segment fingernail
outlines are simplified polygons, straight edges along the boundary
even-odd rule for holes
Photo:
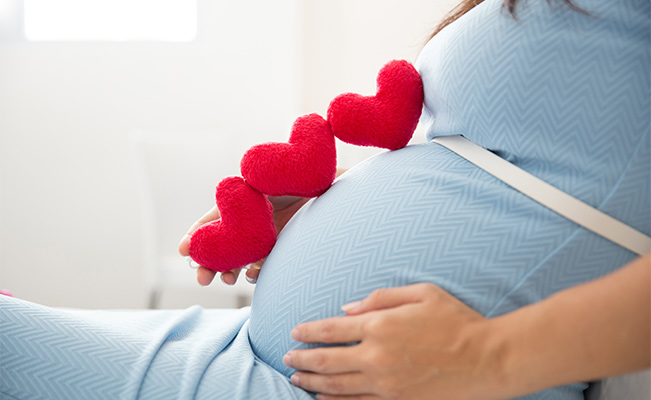
[[[224,274],[220,274],[220,278],[223,283],[229,286],[235,285],[233,284],[235,283],[230,283],[226,282],[224,278]]]
[[[361,304],[360,300],[355,302],[352,302],[344,305],[341,307],[342,311],[346,312],[347,313],[359,308]]]
[[[183,236],[179,243],[178,247],[180,247],[183,242],[187,240],[190,240],[188,239],[192,236],[189,234],[187,234]]]
[[[300,378],[298,374],[295,374],[291,376],[291,383],[296,386],[299,386],[300,384]]]
[[[301,340],[300,336],[300,332],[298,328],[294,328],[291,332],[291,336],[294,340],[299,341]]]
[[[249,277],[248,275],[245,275],[246,280],[251,284],[253,284],[257,283],[257,279]]]
[[[291,355],[292,354],[288,353],[283,357],[283,362],[286,366],[291,367]]]
[[[187,257],[187,261],[189,266],[193,269],[197,269],[201,266],[195,262],[191,257]]]

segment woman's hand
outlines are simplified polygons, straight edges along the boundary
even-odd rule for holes
[[[281,231],[289,220],[309,199],[300,197],[288,196],[281,196],[277,197],[267,196],[274,208],[273,216],[277,232]],[[189,243],[191,235],[201,226],[206,223],[217,219],[220,217],[218,208],[215,206],[198,220],[193,224],[181,241],[178,248],[179,253],[183,256],[189,256]],[[214,279],[216,272],[200,266],[197,270],[197,281],[204,286],[209,285]],[[246,271],[247,280],[252,283],[256,281],[261,267],[264,261],[264,259],[253,264],[253,266]],[[232,285],[236,282],[239,274],[241,270],[238,269],[222,273],[221,278],[225,284]]]
[[[577,382],[585,382],[646,369],[651,366],[651,252],[601,278],[563,290],[541,301],[491,319],[486,319],[435,285],[423,284],[375,291],[367,299],[342,307],[348,316],[300,324],[291,332],[294,339],[308,343],[333,343],[360,342],[352,346],[289,351],[284,360],[287,365],[299,370],[292,378],[293,383],[305,389],[326,394],[323,398],[335,398],[339,395],[353,395],[345,398],[380,398],[503,399],[521,396],[556,386]]]
[[[491,322],[434,284],[418,284],[399,288],[377,290],[361,302],[348,304],[342,308],[349,315],[300,324],[292,332],[293,339],[307,343],[335,343],[360,342],[353,346],[321,348],[289,351],[283,360],[287,365],[300,371],[292,376],[293,383],[307,390],[321,393],[319,398],[336,398],[353,395],[345,398],[426,399],[434,398],[449,399],[470,399],[491,398],[486,391],[478,393],[473,388],[500,385],[499,352],[490,350],[499,347],[490,345],[492,340],[488,328]]]

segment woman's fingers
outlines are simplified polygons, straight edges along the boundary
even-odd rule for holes
[[[218,207],[215,205],[213,207],[191,226],[186,235],[191,235],[195,231],[202,225],[208,222],[218,219],[220,215]]]
[[[316,399],[319,400],[376,400],[381,398],[376,395],[327,395],[322,393],[317,395]]]
[[[367,297],[361,301],[350,303],[342,306],[342,310],[349,315],[355,315],[377,310],[392,308],[407,304],[422,302],[427,295],[431,295],[438,291],[443,292],[440,288],[431,284],[417,284],[408,286],[385,289],[378,289],[374,291]]]
[[[204,286],[208,286],[213,280],[216,274],[216,271],[214,271],[207,269],[203,267],[199,267],[197,270],[197,280],[200,285]]]
[[[201,266],[197,267],[197,280],[200,285],[207,286],[211,284],[218,272],[207,269]],[[221,279],[223,283],[230,286],[235,284],[242,269],[235,269],[233,270],[221,273]],[[257,262],[245,271],[247,281],[252,284],[255,284],[259,275],[260,269]],[[262,264],[263,260],[258,263]]]
[[[274,222],[279,232],[295,212],[310,199],[290,196],[281,196],[279,197],[268,197],[274,206]],[[191,236],[198,228],[206,223],[219,219],[220,215],[218,207],[214,206],[191,226],[178,245],[178,252],[183,256],[189,257],[190,253],[189,245]],[[217,274],[200,266],[197,271],[197,280],[201,285],[206,286],[210,284]],[[260,269],[265,260],[263,259],[254,264],[246,273],[247,282],[256,283]],[[221,278],[224,283],[228,285],[234,285],[239,274],[239,270],[226,272],[221,274]]]
[[[192,225],[181,240],[178,247],[178,252],[183,256],[189,256],[189,241],[192,234],[202,225],[208,222],[218,219],[220,216],[217,206],[215,206],[211,209]]]
[[[207,269],[203,267],[199,267],[197,270],[197,280],[200,285],[205,286],[211,284],[218,272]],[[242,269],[233,270],[221,273],[221,279],[223,283],[230,286],[235,284]],[[254,275],[255,279],[248,278],[247,280],[254,284],[258,274],[257,273]],[[249,276],[249,272],[247,271],[247,276]]]
[[[369,382],[368,376],[356,372],[352,373],[335,374],[327,375],[316,374],[308,372],[298,372],[291,377],[292,383],[308,391],[316,392],[325,394],[340,395],[369,395],[372,388],[372,382]]]
[[[431,398],[434,394],[441,398],[450,398],[449,393],[457,394],[456,398],[477,398],[477,393],[468,388],[468,383],[477,377],[483,378],[499,369],[488,360],[494,352],[487,353],[482,337],[492,338],[482,316],[434,284],[417,284],[401,288],[378,290],[356,304],[349,304],[346,308],[350,315],[298,324],[291,333],[293,339],[308,343],[336,343],[359,342],[357,345],[289,351],[283,362],[299,371],[291,378],[294,384],[307,390],[340,398],[373,398]],[[501,351],[500,346],[490,345]]]
[[[335,317],[327,319],[304,323],[298,325],[292,330],[291,335],[294,340],[306,343],[343,343],[360,341],[363,336],[363,320],[358,317]]]
[[[181,256],[187,257],[190,255],[189,246],[189,242],[191,235],[192,234],[186,234],[181,240],[178,246],[178,251]]]
[[[235,284],[237,281],[237,279],[241,270],[239,269],[235,269],[233,270],[221,273],[221,279],[223,283],[230,286]]]
[[[288,352],[283,359],[283,363],[288,366],[297,370],[315,372],[321,374],[332,374],[353,373],[360,372],[362,355],[360,355],[360,350],[357,345],[349,346],[327,347],[303,350],[293,350]]]
[[[264,259],[263,259],[251,265],[246,271],[246,279],[249,283],[254,284],[256,283],[263,263],[264,263]]]
[[[197,280],[200,285],[205,286],[210,285],[214,279],[217,273],[216,271],[213,271],[203,267],[199,267],[197,270]],[[222,282],[228,285],[234,285],[241,270],[237,269],[237,270],[228,271],[221,274],[221,278]]]

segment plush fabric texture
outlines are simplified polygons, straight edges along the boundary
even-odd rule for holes
[[[252,188],[240,177],[228,177],[221,181],[216,188],[216,203],[220,213],[220,219],[205,224],[195,231],[190,240],[190,255],[193,260],[206,268],[216,271],[223,272],[242,267],[265,257],[272,249],[276,239],[276,231],[273,221],[273,207],[266,196]]]
[[[217,194],[222,219],[206,224],[193,234],[190,244],[191,256],[195,262],[209,269],[222,272],[241,267],[266,257],[273,246],[272,236],[267,222],[270,218],[267,207],[259,205],[261,195],[315,197],[324,193],[335,179],[337,163],[336,158],[335,135],[348,143],[397,149],[404,147],[409,141],[416,127],[422,108],[423,93],[422,82],[418,73],[412,65],[405,61],[392,61],[382,68],[378,75],[378,90],[376,96],[366,97],[355,94],[347,94],[337,97],[328,108],[328,122],[316,113],[300,117],[294,122],[288,143],[266,143],[254,146],[246,152],[241,160],[241,172],[247,185],[259,194],[253,193],[229,177],[221,190],[224,204],[220,206],[220,189]],[[236,187],[247,196],[237,199],[231,192]],[[222,206],[229,216],[237,216],[224,222]],[[265,221],[260,227],[254,223]]]
[[[0,399],[66,399],[141,398],[164,399],[308,399],[311,395],[291,385],[287,377],[293,372],[281,363],[286,350],[304,346],[292,340],[289,333],[297,323],[339,315],[341,304],[362,299],[375,289],[426,281],[438,284],[487,317],[497,316],[530,304],[563,289],[603,275],[633,259],[636,255],[567,221],[440,146],[433,143],[407,147],[373,157],[341,176],[326,193],[305,205],[285,227],[261,271],[250,311],[208,310],[121,312],[94,311],[76,312],[51,309],[6,296],[0,296]],[[575,0],[590,16],[571,12],[559,2],[520,0],[516,21],[501,8],[502,0],[487,0],[431,40],[416,63],[425,87],[425,123],[428,136],[463,134],[533,174],[647,234],[651,233],[651,75],[651,3],[647,0]],[[583,400],[584,384],[579,383],[532,394],[526,399]]]
[[[383,153],[355,167],[337,179],[327,193],[307,203],[284,228],[259,277],[253,301],[249,332],[253,349],[262,360],[288,376],[293,372],[281,362],[288,349],[307,347],[292,340],[288,334],[298,323],[341,315],[340,305],[367,297],[374,289],[423,282],[436,283],[484,315],[497,316],[535,302],[568,287],[603,276],[636,257],[632,253],[568,221],[433,142]],[[648,235],[651,231],[651,3],[647,0],[576,0],[590,15],[571,11],[560,2],[521,0],[514,20],[502,7],[502,0],[487,0],[430,40],[416,63],[425,87],[424,123],[428,137],[461,134],[559,188]],[[532,399],[579,400],[586,385],[578,383],[527,396]]]
[[[336,137],[344,142],[356,145],[385,148],[391,150],[399,149],[407,145],[418,123],[422,109],[423,93],[422,81],[418,72],[409,62],[402,60],[394,60],[385,65],[378,74],[377,81],[377,93],[373,96],[365,96],[351,93],[343,94],[337,97],[330,103],[327,113],[327,118]]]
[[[294,123],[288,143],[266,143],[254,146],[245,153],[241,161],[241,173],[248,184],[262,193],[273,196],[287,195],[305,197],[315,197],[326,191],[335,179],[337,163],[336,158],[335,138],[327,121],[317,114],[310,114],[299,118]]]

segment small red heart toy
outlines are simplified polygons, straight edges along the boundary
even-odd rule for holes
[[[336,137],[345,142],[356,145],[377,147],[395,150],[405,147],[411,138],[419,120],[422,109],[423,97],[423,88],[422,81],[418,72],[409,62],[402,60],[394,60],[385,65],[379,72],[377,79],[377,93],[373,96],[365,96],[351,93],[343,94],[337,97],[330,103],[327,113],[327,118]]]
[[[273,207],[265,195],[278,196],[287,195],[305,197],[319,196],[331,187],[336,175],[336,156],[335,137],[350,144],[397,150],[407,145],[418,123],[422,109],[423,87],[420,75],[408,61],[391,61],[380,70],[377,79],[377,93],[373,96],[362,96],[358,94],[344,94],[337,97],[330,103],[327,113],[327,121],[317,114],[304,115],[295,121],[288,143],[266,143],[254,146],[245,153],[240,164],[242,176],[225,178],[217,185],[216,200],[221,218],[203,225],[192,234],[189,245],[191,258],[200,265],[213,271],[224,272],[256,262],[267,256],[274,246],[277,234],[273,219]]]
[[[327,121],[317,114],[309,114],[299,118],[294,122],[288,143],[266,143],[254,146],[246,152],[241,161],[241,173],[249,185],[262,193],[273,196],[287,195],[305,197],[316,197],[323,193],[330,187],[336,176],[336,155],[335,138]]]
[[[220,213],[220,219],[205,224],[200,227],[192,234],[189,245],[191,258],[200,265],[208,269],[220,272],[224,272],[256,262],[265,257],[269,254],[275,243],[277,233],[273,221],[273,207],[266,196],[250,187],[241,177],[228,177],[221,181],[216,188],[216,203]]]

